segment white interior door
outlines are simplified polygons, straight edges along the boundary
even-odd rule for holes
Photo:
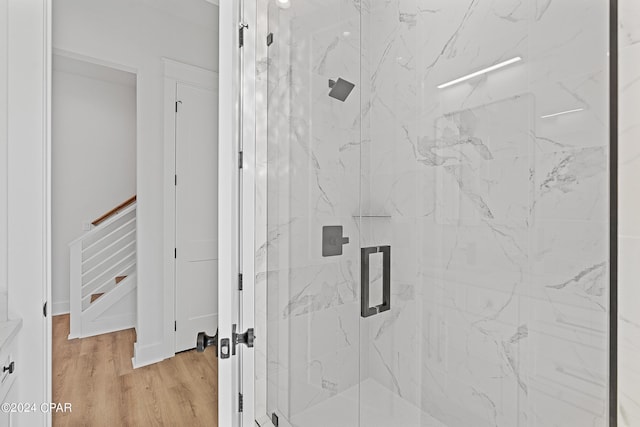
[[[217,91],[177,82],[176,145],[176,216],[175,345],[176,352],[195,348],[198,332],[204,331],[211,335],[215,334],[218,324],[218,144],[218,100]]]

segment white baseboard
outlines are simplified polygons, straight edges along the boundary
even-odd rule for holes
[[[167,358],[164,344],[160,342],[149,345],[141,346],[137,341],[134,345],[134,354],[132,358],[133,369],[157,363]]]
[[[52,302],[51,307],[53,317],[54,316],[65,314],[69,314],[70,312],[70,305],[69,301],[64,301],[60,302]]]
[[[92,322],[88,322],[82,325],[82,338],[94,336],[134,328],[135,322],[135,314],[126,314],[124,315],[105,318]]]

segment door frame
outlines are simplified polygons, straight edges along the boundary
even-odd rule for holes
[[[176,118],[175,103],[177,99],[177,84],[182,83],[213,91],[218,90],[218,72],[162,57],[164,82],[163,102],[164,108],[164,249],[164,327],[164,340],[167,355],[175,355],[175,332],[174,324],[176,320],[175,303],[176,281],[176,260],[174,256],[174,252],[176,245],[176,192],[175,178],[176,172]]]
[[[221,347],[224,339],[233,339],[233,325],[240,334],[254,327],[254,294],[255,272],[254,264],[255,172],[255,58],[254,51],[257,38],[253,12],[256,2],[243,0],[220,1],[219,16],[219,70],[221,83],[219,89],[219,182],[224,184],[219,186],[219,293],[218,334]],[[218,425],[232,427],[255,427],[254,364],[255,349],[239,344],[236,356],[218,359]],[[240,273],[242,278],[242,286],[238,286]],[[245,43],[240,45],[240,33]],[[264,336],[255,340],[265,340]]]
[[[242,166],[240,183],[241,189],[241,207],[240,262],[243,281],[240,299],[241,306],[239,324],[241,332],[250,327],[255,329],[256,235],[256,180],[257,156],[256,143],[257,139],[256,60],[257,44],[260,39],[257,29],[257,1],[240,0],[241,21],[246,25],[240,63],[240,97]],[[241,427],[256,426],[255,365],[256,348],[250,349],[245,348],[240,352],[241,386],[244,406]],[[262,341],[266,342],[266,335],[255,339]]]
[[[22,317],[22,326],[16,337],[16,363],[20,378],[16,384],[19,399],[23,402],[51,402],[52,398],[51,243],[51,126],[52,34],[52,0],[40,0],[20,1],[12,0],[6,3],[8,26],[2,30],[7,32],[7,135],[7,167],[5,180],[7,234],[6,238],[8,262],[6,272],[8,318]],[[32,425],[51,426],[51,411],[39,411],[31,414]]]
[[[219,78],[221,83],[219,89],[219,151],[218,155],[219,167],[219,183],[226,183],[219,186],[218,200],[219,206],[218,218],[219,230],[218,308],[218,336],[219,344],[232,338],[232,325],[238,322],[238,296],[237,283],[239,271],[239,173],[238,167],[239,159],[238,95],[240,92],[238,66],[238,44],[239,0],[222,1],[219,8]],[[240,416],[238,411],[239,371],[238,357],[218,358],[218,425],[223,426],[236,427],[240,425]]]

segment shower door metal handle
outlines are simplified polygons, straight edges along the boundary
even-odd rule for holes
[[[361,248],[361,317],[369,317],[382,312],[390,310],[390,288],[391,246],[378,246]],[[372,307],[370,307],[369,301],[370,291],[369,268],[369,256],[376,253],[383,253],[383,299],[382,304]]]

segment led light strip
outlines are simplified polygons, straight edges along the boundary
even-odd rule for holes
[[[520,57],[515,57],[505,61],[486,68],[467,75],[443,84],[437,86],[438,89],[442,89],[473,78],[478,76],[498,69],[520,61],[523,59]]]
[[[554,117],[566,114],[582,111],[584,111],[584,108],[577,108],[579,109],[574,109],[560,112],[541,116],[542,119],[547,118]]]

